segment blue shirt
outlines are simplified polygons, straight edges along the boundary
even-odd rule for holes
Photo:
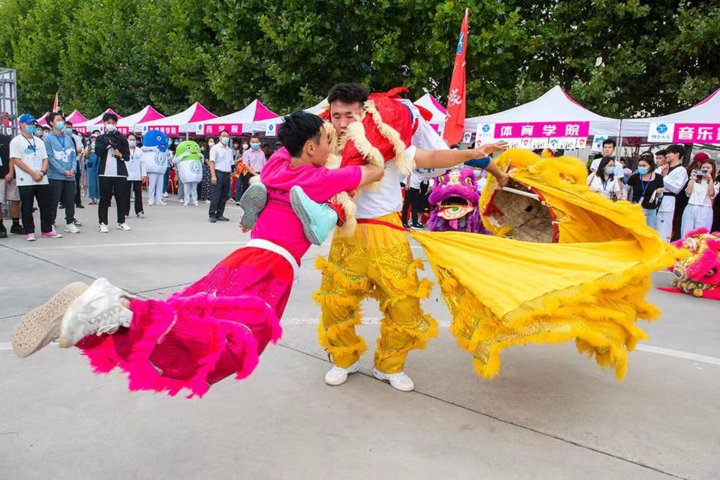
[[[74,175],[77,165],[77,155],[74,141],[70,135],[64,134],[58,135],[52,132],[45,138],[45,144],[47,152],[49,164],[49,170],[46,174],[50,180],[76,181]],[[65,177],[64,172],[68,170],[73,171],[73,177]]]

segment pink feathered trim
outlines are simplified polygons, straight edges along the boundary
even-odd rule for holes
[[[107,373],[117,366],[128,374],[129,389],[133,391],[146,390],[161,392],[174,396],[182,390],[187,389],[192,393],[186,398],[201,397],[209,390],[208,376],[215,368],[222,353],[229,351],[242,360],[236,371],[235,379],[244,379],[253,372],[259,361],[259,345],[250,328],[243,324],[243,315],[252,316],[253,321],[270,327],[271,340],[274,344],[281,338],[282,330],[276,314],[262,299],[255,295],[225,296],[217,297],[213,294],[202,293],[186,297],[174,295],[166,301],[132,301],[130,307],[133,312],[133,323],[129,332],[122,333],[132,336],[130,353],[124,358],[118,354],[112,335],[98,337],[99,343],[93,338],[87,339],[88,345],[81,347],[96,373]],[[206,323],[205,328],[212,333],[208,348],[209,352],[198,360],[194,375],[188,379],[175,379],[165,376],[150,360],[153,350],[176,321]],[[215,318],[213,311],[228,309],[234,318]]]

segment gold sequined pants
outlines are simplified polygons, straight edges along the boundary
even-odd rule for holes
[[[402,371],[408,352],[414,349],[422,349],[429,339],[437,335],[437,322],[420,309],[419,299],[427,297],[432,284],[426,279],[419,281],[416,271],[423,268],[422,262],[413,258],[408,240],[405,233],[387,226],[359,223],[352,236],[346,237],[337,232],[334,237],[328,259],[318,258],[317,267],[324,273],[321,287],[312,297],[320,304],[322,313],[319,328],[319,341],[331,357],[335,365],[346,368],[355,363],[367,349],[365,341],[356,334],[355,326],[361,324],[360,302],[368,297],[375,298],[383,315],[375,358],[375,368],[386,373],[396,373]],[[399,215],[393,214],[376,219],[383,222],[401,226]]]

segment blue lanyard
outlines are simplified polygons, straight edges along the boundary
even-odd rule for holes
[[[22,137],[23,137],[28,144],[28,146],[35,154],[37,148],[36,145],[34,137],[32,143],[23,135]]]
[[[58,139],[58,140],[61,144],[63,149],[63,153],[65,150],[65,135],[63,134],[60,136],[59,137],[56,133],[55,135]]]

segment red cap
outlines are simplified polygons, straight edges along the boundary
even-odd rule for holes
[[[694,164],[696,162],[700,162],[705,161],[710,159],[709,155],[705,152],[699,152],[694,155],[693,160]]]

